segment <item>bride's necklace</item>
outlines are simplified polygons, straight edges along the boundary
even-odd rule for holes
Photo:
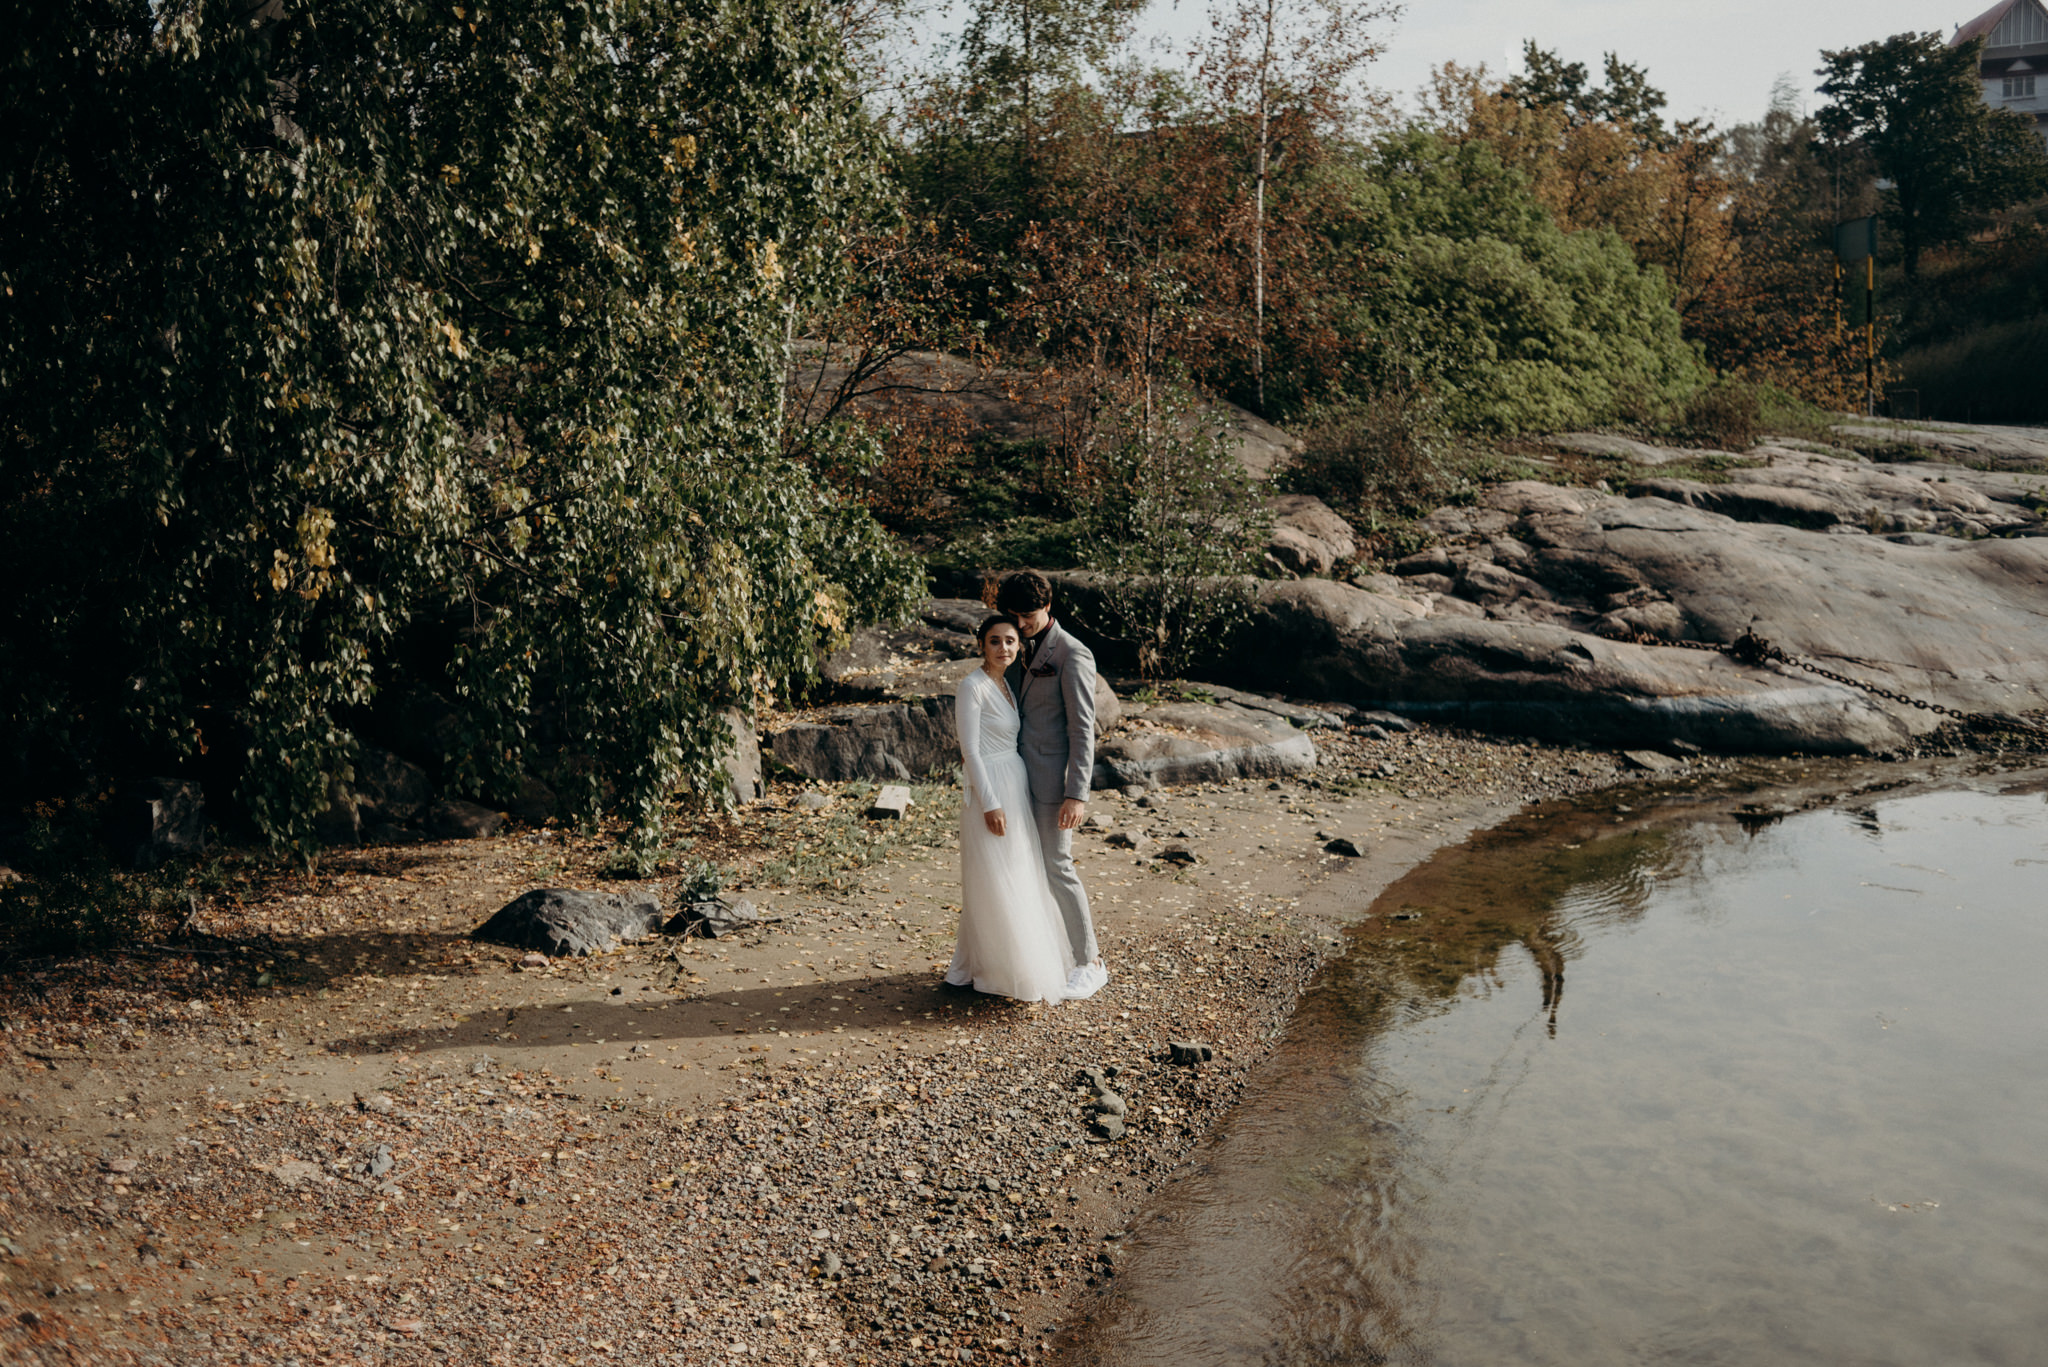
[[[980,671],[993,682],[997,685],[1005,699],[1012,709],[1016,711],[1016,701],[1004,677],[999,673],[993,673],[984,666]]]

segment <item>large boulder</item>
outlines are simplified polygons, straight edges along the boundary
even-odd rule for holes
[[[1319,499],[1303,494],[1284,494],[1268,499],[1272,522],[1264,558],[1269,568],[1283,574],[1302,576],[1327,576],[1340,564],[1349,561],[1359,553],[1356,535],[1349,523]]]
[[[974,660],[958,660],[925,667],[895,680],[884,696],[898,701],[830,708],[810,720],[789,724],[769,737],[769,754],[776,764],[814,780],[838,782],[860,779],[907,780],[946,770],[959,762],[959,746],[954,714],[954,690],[961,679],[978,666]],[[1099,673],[1094,688],[1097,734],[1109,731],[1122,719],[1123,705]]]
[[[475,940],[538,951],[555,957],[602,954],[622,943],[648,938],[659,931],[664,920],[658,898],[651,895],[629,895],[567,889],[548,888],[532,890],[509,902],[471,934]]]
[[[776,763],[807,777],[825,781],[917,778],[957,762],[959,750],[950,695],[875,706],[846,706],[826,710],[816,721],[791,724],[770,736],[770,752]]]
[[[1317,755],[1310,737],[1283,717],[1234,704],[1176,703],[1129,709],[1123,727],[1103,738],[1097,748],[1093,787],[1102,788],[1139,784],[1151,787],[1244,778],[1272,778],[1304,772],[1315,767]]]

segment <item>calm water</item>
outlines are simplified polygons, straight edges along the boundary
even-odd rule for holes
[[[1073,1361],[1124,1364],[1744,1364],[2044,1364],[2048,1346],[2048,806],[2039,790],[1937,792],[1769,818],[1730,798],[1677,814],[1585,809],[1526,820],[1437,859],[1388,890],[1346,957],[1309,996],[1271,1070],[1191,1178],[1133,1226],[1115,1291],[1070,1346]]]

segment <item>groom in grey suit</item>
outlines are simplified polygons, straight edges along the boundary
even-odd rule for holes
[[[1083,820],[1092,785],[1095,742],[1095,663],[1091,652],[1051,619],[1051,582],[1040,572],[1027,570],[1006,575],[997,589],[996,608],[1019,618],[1024,648],[1005,675],[1020,712],[1020,750],[1025,763],[1035,820],[1051,891],[1063,918],[1077,969],[1100,960],[1087,895],[1075,870],[1072,853],[1073,832]]]

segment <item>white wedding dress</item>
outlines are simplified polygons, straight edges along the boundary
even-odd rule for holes
[[[1069,988],[1075,965],[1065,928],[1046,879],[1037,829],[1033,820],[1026,771],[1018,749],[1019,715],[1006,687],[977,668],[956,690],[956,719],[964,763],[961,844],[963,898],[956,951],[945,982],[1026,1001],[1055,1001],[1088,994]],[[983,813],[999,808],[1005,815],[1005,834],[999,838],[988,831]]]

